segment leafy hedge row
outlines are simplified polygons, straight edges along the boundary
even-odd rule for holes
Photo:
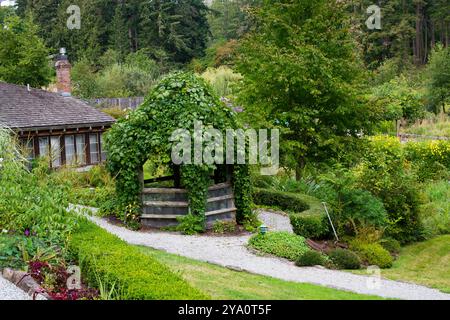
[[[104,283],[100,284],[109,288],[114,287],[118,289],[116,298],[132,300],[174,299],[172,300],[191,299],[208,299],[207,295],[192,287],[178,275],[174,274],[167,267],[150,257],[141,253],[138,249],[127,244],[115,236],[110,234],[94,224],[87,221],[82,221],[79,230],[72,237],[69,245],[71,252],[78,256],[78,260],[84,275],[89,283],[98,287],[100,286],[99,279]]]
[[[310,196],[273,190],[256,188],[253,194],[253,199],[255,204],[269,206],[278,208],[289,213],[290,220],[295,233],[307,238],[320,239],[329,236],[330,232],[329,223],[319,200]]]

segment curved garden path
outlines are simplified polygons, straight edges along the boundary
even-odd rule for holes
[[[32,300],[32,298],[25,292],[19,288],[17,287],[12,283],[5,279],[0,275],[0,300]]]
[[[310,283],[354,292],[362,294],[367,294],[390,298],[422,300],[431,299],[441,299],[450,300],[450,294],[446,294],[434,289],[409,283],[381,279],[378,286],[373,286],[373,277],[352,274],[347,272],[326,269],[318,267],[297,267],[292,262],[274,257],[256,255],[247,249],[246,245],[250,236],[246,235],[242,236],[225,237],[215,236],[187,236],[171,232],[147,232],[133,231],[110,223],[104,219],[96,217],[90,217],[91,220],[101,227],[131,244],[146,246],[187,257],[231,268],[268,276],[289,281]],[[288,217],[267,211],[259,211],[259,217],[273,230],[291,231]]]

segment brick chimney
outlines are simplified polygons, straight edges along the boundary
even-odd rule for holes
[[[71,96],[71,65],[66,54],[65,48],[61,48],[60,53],[57,57],[57,60],[55,64],[57,80],[57,89],[58,93],[64,96]]]

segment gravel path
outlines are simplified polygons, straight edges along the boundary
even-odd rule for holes
[[[7,280],[5,279],[0,275],[0,300],[32,300],[30,296],[23,291]]]
[[[319,267],[297,267],[291,262],[273,257],[261,256],[256,255],[247,249],[246,245],[250,236],[221,237],[193,236],[187,236],[175,233],[165,232],[142,232],[132,231],[122,227],[114,225],[103,219],[96,217],[89,217],[92,221],[111,233],[116,235],[130,244],[146,246],[187,257],[236,269],[241,269],[249,272],[273,277],[289,281],[309,283],[365,294],[375,295],[388,298],[420,300],[450,300],[450,294],[446,294],[437,290],[414,284],[375,278],[371,276],[356,275],[346,272],[326,269]],[[259,216],[267,225],[272,226],[272,230],[280,230],[291,231],[288,217],[275,213],[260,211]]]

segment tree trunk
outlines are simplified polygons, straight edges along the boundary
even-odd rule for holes
[[[302,177],[303,173],[303,169],[304,169],[306,163],[304,158],[300,158],[295,171],[295,175],[296,181],[299,181]]]
[[[414,48],[415,46],[415,56],[414,60],[416,65],[420,65],[422,62],[423,51],[422,50],[423,45],[422,42],[422,4],[417,2],[416,7],[416,25],[415,29],[416,29],[415,43]]]
[[[433,49],[435,45],[435,28],[434,21],[432,20],[430,21],[431,35],[431,49]]]

